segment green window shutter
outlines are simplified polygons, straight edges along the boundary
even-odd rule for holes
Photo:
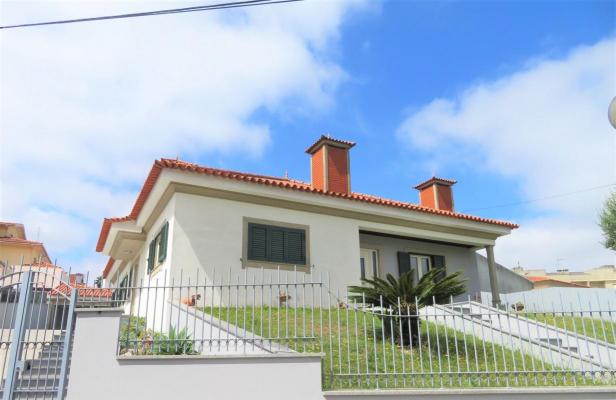
[[[365,265],[365,260],[362,256],[360,259],[360,279],[363,280],[366,278]]]
[[[290,229],[285,232],[285,248],[286,262],[293,264],[300,264],[302,265],[306,263],[305,250],[305,232],[300,230]]]
[[[285,252],[285,244],[286,230],[282,228],[270,227],[270,251],[269,260],[275,262],[287,262],[287,258]]]
[[[255,260],[260,260],[262,261],[267,260],[267,241],[268,231],[267,227],[263,225],[253,224],[248,224],[248,259]]]
[[[168,231],[168,220],[163,226],[159,234],[160,239],[158,244],[159,248],[158,257],[158,262],[162,263],[166,258],[167,253]]]
[[[443,279],[446,275],[445,256],[435,255],[433,256],[432,257],[432,267],[435,269],[439,269],[439,271],[436,276],[436,281],[439,281]]]
[[[154,267],[154,261],[156,250],[156,239],[153,239],[150,243],[147,264],[147,269],[148,273],[150,273]]]
[[[398,262],[399,276],[401,276],[405,273],[409,272],[411,270],[410,263],[410,258],[409,253],[405,252],[398,252],[397,254],[398,258]]]
[[[296,229],[265,225],[248,223],[248,232],[247,255],[249,260],[264,261],[289,264],[306,265],[306,242],[305,231],[300,229]]]

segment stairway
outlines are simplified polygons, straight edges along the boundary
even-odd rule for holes
[[[420,311],[422,319],[444,325],[467,334],[471,334],[499,345],[522,351],[539,359],[560,368],[571,368],[597,372],[604,371],[612,371],[616,366],[616,346],[601,340],[546,324],[542,322],[479,303],[470,301],[443,305],[426,306]]]
[[[43,346],[39,353],[34,356],[36,358],[25,360],[23,371],[19,372],[16,380],[13,399],[18,400],[24,399],[41,400],[56,399],[60,377],[64,344],[65,332],[53,336],[52,341],[43,343],[37,343],[37,347]],[[70,361],[68,365],[67,376],[70,369]],[[3,395],[3,391],[0,389],[0,399]],[[3,380],[2,386],[3,388],[5,383]]]
[[[534,333],[540,336],[536,336],[535,339],[550,346],[554,346],[562,350],[579,353],[578,345],[569,345],[569,341],[564,339],[561,337],[554,337],[556,333],[552,332],[550,337],[550,329],[533,329]],[[478,319],[485,323],[493,324],[492,316],[488,313],[494,314],[495,311],[489,310],[478,309],[479,313],[470,306],[472,305],[463,303],[458,305],[449,307],[453,310],[469,316],[474,319]],[[522,318],[525,323],[538,325],[539,321],[531,321],[525,318]],[[510,318],[509,314],[503,311],[496,311],[506,317],[506,318]],[[497,324],[505,329],[505,324]],[[586,355],[592,359],[593,355]],[[472,303],[473,306],[476,303]]]

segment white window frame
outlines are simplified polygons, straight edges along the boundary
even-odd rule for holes
[[[433,268],[432,263],[432,257],[430,256],[418,254],[413,254],[409,254],[410,260],[410,265],[411,269],[415,269],[415,276],[417,282],[422,278],[425,273],[422,271],[421,264],[421,260],[426,260],[428,268],[426,273]],[[413,260],[415,257],[417,267],[415,268],[413,266]]]
[[[378,277],[380,277],[381,273],[380,272],[380,263],[379,250],[374,248],[361,247],[360,249],[360,254],[361,250],[369,251],[372,259],[371,260],[373,264],[373,278]],[[361,254],[360,255],[360,279],[361,277],[361,258],[362,260]]]

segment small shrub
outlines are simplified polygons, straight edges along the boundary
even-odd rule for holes
[[[168,334],[157,332],[153,334],[152,354],[157,355],[182,355],[197,354],[194,350],[194,343],[186,329],[177,330],[172,326],[170,326]]]

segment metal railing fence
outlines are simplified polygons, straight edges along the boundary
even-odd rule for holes
[[[69,369],[74,310],[77,292],[71,293],[67,282],[63,281],[66,276],[59,273],[53,268],[27,266],[23,268],[15,267],[3,269],[0,279],[0,399],[64,399]]]
[[[327,274],[277,270],[246,270],[240,274],[214,272],[206,278],[186,273],[168,275],[163,271],[153,279],[146,279],[127,287],[110,289],[114,294],[99,301],[105,304],[124,307],[126,315],[121,324],[118,340],[118,352],[121,356],[175,354],[195,355],[226,354],[323,353],[323,386],[328,389],[349,388],[419,388],[543,386],[616,384],[616,309],[610,304],[605,308],[579,307],[586,299],[566,299],[581,303],[564,312],[565,300],[559,307],[560,312],[552,312],[553,308],[536,306],[527,309],[522,301],[497,308],[476,301],[453,299],[441,305],[426,298],[400,299],[392,303],[369,304],[360,297],[347,293],[331,292]],[[90,298],[91,305],[97,304],[97,299]]]

